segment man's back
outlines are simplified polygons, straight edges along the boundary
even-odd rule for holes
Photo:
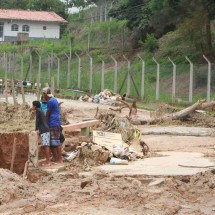
[[[50,113],[49,119],[48,121],[49,127],[58,126],[60,126],[61,125],[60,120],[60,110],[57,99],[53,97],[52,97],[48,100],[47,105],[47,111],[51,112]]]

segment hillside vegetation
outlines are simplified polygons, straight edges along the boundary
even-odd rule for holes
[[[173,66],[168,57],[176,64],[176,96],[179,102],[181,100],[187,101],[189,89],[189,75],[190,67],[189,63],[185,58],[186,55],[194,64],[194,100],[206,97],[207,77],[207,63],[202,56],[204,54],[214,63],[214,44],[215,32],[213,19],[211,18],[210,28],[211,32],[211,45],[207,40],[207,34],[205,30],[203,20],[200,24],[197,14],[204,9],[201,5],[195,13],[182,20],[181,15],[186,12],[181,12],[180,18],[181,22],[175,20],[175,17],[163,17],[164,20],[160,20],[159,14],[159,10],[178,10],[179,4],[171,5],[169,1],[157,1],[157,5],[154,1],[147,1],[152,3],[147,5],[141,1],[135,1],[135,3],[130,0],[127,5],[119,0],[109,11],[109,17],[105,12],[99,14],[100,9],[104,4],[101,0],[98,6],[83,10],[79,13],[67,16],[69,23],[62,36],[61,40],[57,42],[49,40],[28,42],[20,45],[12,44],[14,45],[2,44],[0,47],[0,52],[3,53],[15,53],[22,53],[24,61],[24,79],[31,79],[32,82],[36,82],[38,75],[38,56],[37,52],[42,55],[42,66],[41,83],[51,82],[48,72],[48,56],[52,56],[51,72],[51,77],[54,77],[55,87],[57,84],[57,57],[60,58],[60,73],[59,88],[67,90],[67,88],[80,89],[89,92],[90,88],[89,83],[89,74],[90,56],[93,60],[93,84],[92,93],[97,93],[101,91],[102,67],[103,61],[105,70],[105,80],[104,87],[113,90],[114,76],[114,62],[111,56],[117,60],[118,66],[118,81],[117,88],[119,93],[126,93],[127,81],[126,77],[128,68],[126,57],[131,63],[130,72],[132,75],[130,96],[139,98],[141,91],[141,79],[142,63],[138,55],[145,61],[145,92],[144,101],[150,101],[155,100],[155,87],[157,66],[153,58],[153,56],[160,65],[160,101],[171,102],[172,86],[172,80]],[[8,73],[8,78],[14,74],[16,79],[20,79],[20,55],[17,55],[15,62],[16,67]],[[145,11],[147,6],[151,11],[147,23],[145,17],[132,17]],[[71,73],[69,82],[67,57],[71,52]],[[33,58],[33,69],[31,78],[29,72],[30,64],[29,59],[29,53]],[[212,64],[212,77],[211,84],[213,93],[215,81],[214,68]],[[78,69],[80,65],[81,73],[81,83],[79,88],[78,84]],[[4,78],[5,70],[2,66],[0,76]],[[188,4],[188,1],[183,0],[184,6]],[[166,15],[171,16],[170,11]],[[78,62],[79,55],[81,62]],[[158,23],[161,23],[158,29]]]

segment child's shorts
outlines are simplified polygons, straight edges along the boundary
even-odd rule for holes
[[[42,133],[41,136],[41,145],[44,146],[50,146],[50,132],[45,132],[47,133]]]

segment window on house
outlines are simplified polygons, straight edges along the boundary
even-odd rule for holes
[[[25,32],[29,32],[30,28],[29,25],[23,25],[22,27],[22,31]]]
[[[19,26],[17,24],[13,24],[11,27],[11,31],[18,31],[19,30]]]
[[[47,30],[47,26],[43,26],[43,30]]]

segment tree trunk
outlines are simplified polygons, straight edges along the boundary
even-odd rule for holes
[[[186,108],[180,111],[174,113],[168,114],[166,114],[158,118],[152,118],[148,120],[144,120],[139,117],[139,118],[132,119],[132,123],[137,124],[135,125],[142,124],[155,124],[160,121],[164,121],[173,120],[181,119],[185,118],[190,114],[199,109],[202,110],[207,108],[211,108],[215,106],[215,101],[207,102],[205,100],[201,100]]]

